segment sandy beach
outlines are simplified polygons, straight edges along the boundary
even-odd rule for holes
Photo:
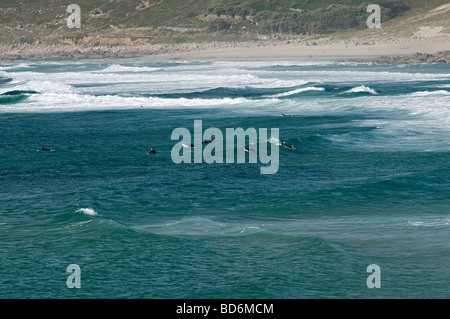
[[[168,44],[122,45],[102,45],[98,46],[84,45],[69,45],[65,44],[55,45],[29,44],[5,45],[0,46],[0,61],[80,61],[117,60],[137,62],[137,61],[194,60],[301,60],[309,59],[333,60],[370,60],[381,56],[402,57],[420,53],[434,54],[438,52],[450,50],[450,34],[441,33],[441,28],[420,28],[414,35],[408,38],[396,38],[376,39],[364,38],[358,39],[352,38],[345,41],[326,38],[315,39],[311,38],[279,41],[270,40],[247,42],[220,42]]]
[[[395,43],[381,43],[362,45],[358,45],[355,43],[337,43],[316,41],[317,46],[295,43],[281,43],[241,47],[234,47],[215,48],[199,50],[183,51],[166,54],[156,55],[149,55],[138,58],[147,61],[162,59],[199,60],[270,60],[277,59],[284,60],[307,59],[334,60],[371,59],[381,56],[408,56],[418,52],[432,54],[442,51],[450,50],[450,41],[407,41]]]

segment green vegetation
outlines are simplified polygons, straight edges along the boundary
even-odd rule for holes
[[[208,8],[208,13],[213,14],[219,16],[225,15],[233,18],[240,17],[244,18],[247,16],[251,16],[255,14],[255,10],[247,6],[245,6],[238,4],[230,6],[229,4],[219,4]]]
[[[321,0],[76,0],[69,2],[61,0],[0,0],[0,43],[28,43],[33,39],[42,43],[57,43],[63,39],[72,39],[76,42],[85,37],[141,38],[153,43],[159,42],[172,43],[196,42],[230,40],[239,41],[257,39],[262,35],[286,36],[308,34],[335,34],[366,29],[366,20],[369,15],[366,11],[368,4],[374,2],[366,0],[343,0],[339,1]],[[419,14],[448,2],[444,0],[380,0],[375,2],[381,6],[382,22],[397,21],[397,25],[403,27],[402,18],[411,14]],[[81,29],[68,29],[66,22],[67,14],[66,9],[69,3],[77,3],[81,8]],[[434,18],[448,28],[448,17],[442,14]]]
[[[267,33],[314,34],[318,34],[365,27],[368,15],[366,11],[368,4],[361,4],[357,6],[353,6],[338,4],[334,4],[326,7],[312,10],[296,12],[278,13],[266,10],[262,11],[255,15],[254,20],[260,24],[263,31]],[[385,2],[382,8],[381,12],[384,22],[393,18],[410,9],[406,5],[398,1]]]
[[[216,19],[218,20],[214,20],[210,23],[209,28],[210,31],[220,31],[227,30],[230,28],[231,24],[221,19]]]

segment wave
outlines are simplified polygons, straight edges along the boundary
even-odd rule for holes
[[[158,71],[163,69],[155,67],[133,66],[125,66],[118,64],[112,64],[104,69],[94,72],[110,72],[114,73],[117,72],[153,72]]]
[[[427,221],[408,221],[408,225],[413,226],[431,227],[438,226],[446,226],[450,225],[450,218],[446,218],[444,219],[435,220]]]
[[[450,88],[450,84],[443,84],[439,85],[435,85],[435,87],[442,88]]]
[[[247,98],[273,98],[293,95],[307,91],[324,91],[323,88],[310,87],[304,88],[298,88],[287,92],[283,92],[286,88],[281,88],[246,86],[241,88],[231,87],[221,87],[189,92],[177,93],[149,94],[145,93],[140,95],[147,97],[172,98],[183,98],[192,99],[197,98],[208,99],[227,98],[225,97],[234,98],[240,97]],[[271,91],[275,94],[267,95],[267,91]]]
[[[19,87],[19,86],[24,84],[28,81],[26,80],[20,81],[18,82],[11,79],[10,80],[12,81],[7,81],[2,84],[0,80],[0,87],[2,88],[6,88]]]
[[[29,90],[32,90],[41,93],[61,93],[66,94],[71,93],[75,93],[76,91],[74,87],[68,84],[65,84],[52,81],[45,81],[31,80],[21,85]]]
[[[379,93],[375,90],[371,88],[364,85],[360,85],[360,86],[355,87],[344,92],[340,93],[341,94],[368,94],[375,95]]]
[[[386,111],[391,116],[401,111],[417,117],[424,116],[424,120],[448,118],[448,110],[441,95],[447,96],[449,91],[444,88],[420,87],[410,80],[423,80],[432,74],[413,73],[400,73],[384,72],[377,68],[363,67],[359,72],[350,72],[348,67],[333,71],[333,68],[310,68],[310,71],[297,73],[283,70],[262,73],[258,66],[274,65],[282,69],[283,63],[263,61],[265,63],[221,62],[198,65],[184,64],[182,70],[166,67],[164,63],[146,64],[81,64],[76,66],[76,72],[69,72],[72,66],[68,65],[60,69],[50,68],[45,64],[31,64],[32,69],[17,71],[0,71],[0,94],[14,90],[23,91],[22,98],[28,98],[27,102],[16,106],[1,107],[0,111],[37,112],[132,109],[141,107],[146,108],[240,108],[244,111],[254,112],[254,110],[289,114],[293,112],[304,115],[330,114],[345,112],[365,112]],[[349,99],[361,96],[373,96],[378,94],[377,98],[384,103],[368,106],[363,99]],[[435,97],[427,104],[417,105],[412,97],[429,94]],[[13,104],[13,95],[3,96],[2,104]],[[335,97],[348,99],[347,103],[336,103]],[[400,78],[408,75],[401,87],[396,86]],[[286,70],[288,65],[303,65],[296,62],[286,62]],[[366,78],[362,80],[351,78],[355,74]],[[378,92],[368,83],[376,83]],[[154,71],[160,69],[164,72],[136,72],[139,71]],[[26,91],[34,91],[42,94],[27,94]],[[437,74],[433,81],[445,75]],[[431,90],[426,92],[416,93],[420,90]],[[86,71],[79,71],[84,65]],[[387,108],[385,101],[390,104]]]
[[[15,90],[13,91],[8,91],[0,94],[0,104],[14,104],[22,101],[28,98],[31,94],[35,94],[39,92],[33,91],[29,91]]]
[[[325,89],[321,87],[304,87],[306,88],[301,88],[295,89],[291,91],[281,93],[270,96],[267,97],[282,97],[293,96],[304,92],[311,91],[321,91],[321,92],[325,91]]]
[[[177,99],[181,98],[192,99],[196,98],[207,99],[228,98],[226,97],[233,98],[242,97],[247,98],[256,97],[260,97],[268,90],[266,89],[247,87],[247,86],[242,88],[226,87],[221,87],[204,90],[190,92],[180,93],[151,94],[142,94],[142,96],[151,97],[168,98]]]
[[[194,90],[196,91],[214,88],[226,87],[231,88],[245,88],[247,85],[255,88],[274,88],[289,87],[297,85],[301,85],[308,82],[301,80],[285,80],[260,78],[254,75],[246,73],[210,72],[145,72],[141,73],[135,72],[117,72],[119,73],[90,71],[84,72],[73,72],[69,73],[65,72],[53,73],[25,72],[10,72],[0,71],[0,76],[12,78],[17,81],[33,81],[42,82],[46,81],[46,87],[51,88],[52,84],[70,86],[73,90],[73,85],[83,85],[88,83],[113,85],[116,84],[132,84],[134,89],[138,88],[147,93],[150,87],[152,92],[169,92],[178,88],[188,92]]]
[[[0,70],[12,70],[17,69],[30,68],[30,66],[28,64],[24,63],[20,63],[16,65],[14,65],[0,66]]]
[[[26,91],[18,90],[14,90],[12,91],[8,91],[4,93],[1,93],[0,95],[5,96],[13,96],[23,94],[35,94],[39,92],[33,91]]]
[[[76,222],[71,224],[67,226],[65,226],[65,228],[71,230],[77,228],[81,226],[92,222],[94,220],[88,220],[86,221]]]
[[[91,208],[81,208],[76,211],[76,212],[80,212],[86,215],[93,216],[97,215],[97,212],[95,211]]]
[[[235,107],[245,105],[247,109],[251,109],[264,107],[276,104],[278,100],[271,100],[267,99],[257,101],[244,98],[225,98],[207,99],[195,98],[189,99],[185,98],[173,99],[169,98],[124,96],[112,95],[102,95],[98,96],[86,94],[75,94],[46,93],[37,95],[25,105],[20,105],[20,109],[10,107],[3,109],[0,108],[0,112],[4,111],[9,112],[13,111],[28,112],[67,112],[76,111],[99,110],[149,109],[174,109],[224,107]]]
[[[289,89],[294,87],[298,87],[306,84],[311,83],[311,81],[303,80],[285,80],[269,78],[261,78],[257,76],[251,75],[254,79],[254,83],[252,83],[248,84],[248,86],[253,88],[268,89]],[[320,83],[320,81],[314,81],[314,83]]]
[[[419,91],[409,94],[411,96],[421,97],[426,96],[433,96],[438,95],[449,96],[450,94],[450,92],[446,90],[439,90],[435,91]]]
[[[17,90],[29,91],[33,91],[41,93],[75,93],[76,91],[74,87],[70,83],[65,84],[63,80],[45,74],[41,74],[33,72],[11,73],[5,73],[0,70],[0,87],[8,87],[13,87]],[[3,79],[2,73],[8,76],[5,80],[1,81]],[[1,85],[3,81],[7,85]],[[63,74],[66,79],[67,81],[67,75]],[[71,76],[69,76],[68,79],[71,80]],[[81,76],[77,77],[80,78]]]
[[[0,86],[4,86],[6,83],[10,83],[13,79],[8,77],[0,77]]]
[[[263,230],[258,225],[246,225],[226,223],[213,220],[207,217],[199,216],[194,216],[190,217],[186,217],[179,220],[153,225],[140,225],[132,227],[135,231],[150,233],[159,235],[178,236],[239,236],[257,233]]]

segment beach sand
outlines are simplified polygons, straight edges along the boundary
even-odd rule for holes
[[[275,59],[286,60],[306,59],[335,60],[370,59],[380,56],[406,56],[411,55],[417,52],[433,54],[440,51],[450,50],[450,41],[403,41],[396,43],[378,43],[366,45],[356,45],[356,43],[320,43],[316,46],[301,44],[286,44],[280,43],[269,45],[248,47],[229,47],[187,51],[156,55],[141,56],[138,60],[149,61],[164,59],[191,60],[271,60]]]
[[[51,45],[53,46],[31,44],[17,45],[4,45],[0,47],[0,61],[78,61],[82,62],[93,61],[101,61],[145,62],[175,60],[283,60],[304,60],[313,59],[338,61],[355,60],[371,60],[380,56],[410,56],[417,52],[422,53],[434,54],[438,52],[450,50],[450,35],[442,32],[442,28],[423,27],[418,29],[414,35],[408,38],[398,38],[376,39],[370,40],[353,38],[346,41],[324,38],[313,40],[309,39],[277,41],[272,40],[248,42],[226,42],[171,44],[154,44],[130,46],[103,46]]]

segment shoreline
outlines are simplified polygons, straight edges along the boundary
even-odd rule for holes
[[[399,60],[406,61],[409,57],[418,53],[430,55],[435,55],[443,51],[450,51],[450,36],[430,38],[414,38],[382,40],[367,42],[359,42],[355,40],[347,42],[327,39],[292,41],[287,40],[281,41],[229,42],[170,44],[157,44],[134,46],[97,46],[55,45],[24,44],[18,45],[0,45],[0,63],[25,62],[147,62],[170,61],[218,61],[222,60],[237,61],[291,60],[332,61],[360,61],[367,62],[384,57],[392,61]]]

